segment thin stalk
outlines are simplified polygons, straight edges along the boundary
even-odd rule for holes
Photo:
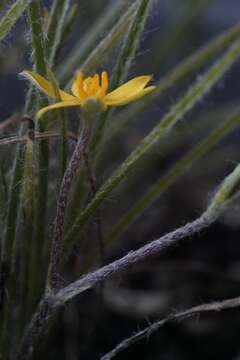
[[[100,188],[94,198],[77,218],[73,226],[66,235],[66,243],[73,244],[76,235],[94,212],[110,193],[129,172],[129,171],[157,142],[161,138],[197,103],[215,84],[220,77],[227,71],[240,54],[240,42],[236,41],[230,48],[207,72],[200,78],[196,82],[178,102],[172,108],[164,117],[161,121],[141,142],[136,148],[108,179]]]
[[[61,182],[63,177],[66,169],[68,152],[67,149],[67,130],[66,125],[65,112],[60,110],[56,112],[61,123],[60,138],[60,184]],[[48,74],[54,91],[55,97],[57,101],[61,101],[61,98],[57,81],[53,73],[49,68],[48,70]]]
[[[0,140],[0,146],[4,145],[17,144],[21,143],[25,143],[28,141],[28,137],[26,136],[22,136],[14,135],[16,136],[8,137],[4,138]],[[61,136],[61,132],[59,135],[59,132],[47,131],[46,131],[39,133],[40,132],[35,132],[34,136],[35,140],[40,140],[38,141],[54,138],[60,138]],[[72,133],[68,131],[66,135],[68,140],[76,141],[77,140],[75,134]]]
[[[110,360],[114,358],[121,352],[127,349],[136,343],[142,340],[147,338],[157,331],[165,325],[170,323],[174,323],[195,316],[199,316],[200,314],[212,312],[219,312],[223,310],[228,310],[240,307],[240,297],[233,298],[220,301],[211,302],[195,306],[183,311],[170,315],[165,318],[155,322],[146,327],[142,330],[138,331],[133,335],[127,338],[122,341],[112,350],[100,358],[100,360]]]
[[[31,294],[33,301],[37,299],[40,291],[40,286],[37,286],[41,274],[39,271],[42,258],[42,247],[45,240],[45,236],[47,215],[48,183],[49,148],[47,139],[43,141],[39,142],[37,149],[35,148],[37,155],[35,159],[37,163],[36,167],[38,171],[38,181],[35,188],[35,208],[34,213],[35,217],[34,222],[34,231],[33,236],[34,242],[31,254],[34,256],[35,261],[31,276],[31,280],[33,288],[31,291],[35,291],[35,294]],[[29,9],[29,23],[31,31],[31,38],[33,50],[33,55],[34,69],[41,75],[46,75],[47,70],[45,54],[45,42],[43,36],[43,28],[40,3],[40,0],[35,0]],[[34,90],[33,97],[35,100],[34,110],[46,105],[47,101],[40,93]],[[43,122],[38,122],[35,127],[38,132],[43,134],[45,131],[45,126]],[[33,259],[31,259],[29,263],[33,264]]]
[[[48,60],[51,67],[54,63],[59,49],[62,44],[62,38],[64,30],[64,25],[66,20],[70,5],[70,0],[57,0],[56,2],[60,3],[57,8],[59,16],[58,17],[57,22],[55,25],[54,33],[54,37],[51,36],[49,40],[53,40],[47,43],[48,47],[47,46],[48,52]],[[49,28],[50,30],[52,23],[53,25],[53,20],[50,24]],[[49,18],[52,19],[53,17]]]
[[[142,33],[145,27],[146,21],[149,14],[152,3],[152,0],[140,0],[137,8],[135,12],[133,13],[131,23],[128,31],[125,36],[121,51],[116,63],[115,67],[113,71],[113,75],[110,86],[113,89],[117,88],[126,78],[132,63],[135,57],[136,52],[141,38]],[[96,130],[93,137],[91,145],[91,151],[95,152],[104,135],[105,129],[108,123],[114,112],[114,107],[104,112],[99,122]]]
[[[120,19],[112,29],[106,36],[106,37],[99,42],[93,49],[90,53],[85,60],[79,67],[84,74],[88,74],[95,70],[102,63],[104,58],[116,45],[121,37],[129,26],[130,20],[132,15],[136,9],[137,3],[138,0],[136,0],[125,12]],[[71,73],[71,77],[67,83],[67,87],[69,88],[73,80],[72,71]],[[60,83],[64,80],[58,76]]]
[[[43,336],[44,332],[48,325],[49,318],[53,316],[58,308],[79,294],[99,284],[117,274],[119,274],[127,270],[134,265],[144,260],[149,257],[157,254],[171,245],[175,244],[179,241],[194,234],[199,232],[210,225],[211,221],[203,215],[198,219],[166,235],[159,239],[152,242],[136,251],[132,251],[122,258],[111,263],[93,272],[86,275],[64,288],[58,291],[51,300],[51,302],[46,298],[42,300],[23,337],[19,349],[17,353],[16,360],[30,360],[32,356],[32,352],[38,340]]]
[[[9,325],[9,320],[12,314],[11,309],[13,299],[10,295],[15,288],[14,284],[16,279],[11,273],[12,252],[16,236],[17,223],[19,208],[21,183],[23,171],[22,162],[25,156],[25,146],[19,146],[17,150],[16,156],[13,167],[11,180],[9,200],[6,217],[3,238],[1,244],[1,262],[0,266],[1,276],[1,283],[2,287],[1,292],[2,294],[1,299],[2,301],[0,311],[1,334],[0,339],[0,354],[2,358],[7,358],[10,348]],[[8,293],[8,297],[4,296]]]
[[[21,17],[24,11],[26,10],[33,0],[18,0],[13,3],[13,4],[2,18],[0,21],[0,40],[2,40],[8,35],[12,28],[20,17]],[[2,7],[5,1],[2,1],[2,5],[0,2],[0,7]]]
[[[105,248],[103,236],[102,225],[101,213],[101,209],[99,208],[97,212],[96,218],[97,226],[97,233],[98,243],[100,258],[100,264],[103,265],[105,256]],[[84,151],[84,159],[87,172],[87,176],[89,184],[91,189],[92,197],[94,197],[97,191],[97,188],[96,179],[89,161],[89,159],[87,151]]]
[[[72,27],[76,20],[78,14],[79,6],[77,3],[74,3],[71,7],[67,15],[67,16],[62,33],[62,38],[61,43],[63,43],[66,39],[70,33],[70,31],[72,28]]]
[[[101,268],[82,277],[78,280],[63,288],[54,294],[48,292],[40,303],[38,308],[24,334],[18,350],[16,354],[16,360],[27,360],[31,359],[34,348],[46,329],[50,318],[56,313],[57,309],[76,296],[112,277],[120,274],[152,256],[158,255],[161,252],[172,246],[174,246],[184,239],[192,236],[207,228],[218,219],[236,197],[239,196],[240,188],[240,165],[238,165],[231,174],[224,179],[208,208],[199,218],[151,242],[135,251],[131,251],[123,257]]]
[[[23,224],[23,233],[24,239],[21,254],[22,262],[21,277],[20,286],[21,284],[20,297],[21,322],[18,318],[18,327],[21,328],[33,309],[35,285],[37,285],[33,282],[34,276],[39,269],[35,269],[36,263],[37,263],[36,258],[40,255],[35,252],[35,247],[33,241],[34,210],[34,195],[35,189],[34,166],[34,145],[31,139],[29,137],[26,146],[26,151],[21,192],[21,197],[22,211],[24,215]]]
[[[31,39],[32,43],[34,64],[37,72],[41,74],[41,75],[45,75],[47,70],[46,66],[45,57],[45,47],[43,37],[41,15],[40,3],[39,0],[35,0],[29,7],[28,12],[29,25],[31,30]]]
[[[15,265],[16,249],[16,232],[19,209],[21,188],[21,184],[26,153],[20,148],[17,153],[16,161],[13,179],[12,190],[10,197],[14,202],[10,202],[8,216],[9,221],[11,215],[15,217],[10,226],[14,226],[14,229],[9,231],[7,227],[5,238],[5,242],[7,242],[7,249],[8,255],[5,255],[10,259],[11,256],[11,263]],[[31,30],[33,50],[33,54],[37,71],[43,73],[45,69],[43,42],[41,35],[42,33],[40,19],[40,6],[37,0],[30,3],[28,10],[28,18]],[[13,316],[14,308],[13,310],[14,304],[17,285],[16,283],[17,279],[13,272],[14,268],[12,266],[12,272],[10,278],[8,291],[9,295],[9,303],[6,308],[3,315],[3,322],[5,328],[2,333],[1,349],[4,355],[11,347],[10,344],[9,333],[11,333],[10,329],[13,324],[11,324],[11,317]],[[31,244],[32,235],[32,231],[28,231],[27,234],[30,238],[24,240]],[[17,186],[13,189],[13,185],[17,180],[18,182]],[[14,195],[13,191],[17,191],[18,193]],[[30,260],[25,257],[24,261]]]
[[[69,0],[54,0],[52,5],[51,8],[47,25],[46,36],[47,40],[46,43],[46,52],[47,56],[49,56],[52,48],[53,47],[55,42],[56,42],[56,28],[58,32],[59,19],[63,17],[63,13],[65,13],[65,9],[66,3]]]
[[[206,138],[201,141],[186,154],[175,163],[164,176],[163,176],[153,185],[145,193],[124,215],[114,227],[110,235],[107,239],[107,243],[110,244],[130,226],[136,219],[140,217],[147,208],[155,201],[182,175],[198,160],[205,154],[215,145],[226,136],[240,125],[240,116],[239,112],[223,121],[225,122],[215,130]]]
[[[94,64],[93,60],[94,58],[98,59],[97,52],[99,53],[99,56],[112,48],[115,43],[116,43],[128,26],[132,12],[136,8],[136,4],[131,6],[122,16],[122,19],[116,24],[121,13],[127,8],[128,2],[125,0],[124,1],[111,3],[108,8],[104,11],[104,16],[101,14],[95,23],[86,34],[74,47],[68,55],[58,71],[58,78],[60,82],[64,84],[71,78],[73,73],[79,66],[87,73],[93,68]],[[105,38],[101,40],[102,34],[109,33]],[[112,30],[108,30],[111,24],[115,24]],[[84,62],[85,66],[81,66]]]
[[[137,104],[133,104],[129,106],[118,115],[111,124],[106,132],[106,141],[111,139],[128,126],[130,122],[138,118],[139,115],[151,105],[157,101],[173,86],[179,83],[189,76],[219,53],[224,50],[236,40],[240,37],[240,25],[237,24],[219,36],[215,38],[210,42],[195,52],[185,59],[178,65],[159,80],[156,90],[152,93],[138,101]]]
[[[47,283],[47,287],[53,289],[54,291],[59,287],[60,283],[60,263],[62,258],[63,244],[63,235],[65,216],[67,206],[72,183],[77,171],[79,170],[83,155],[83,153],[87,147],[90,135],[89,129],[84,127],[76,145],[75,149],[71,158],[68,166],[65,172],[61,185],[58,199],[57,204],[57,209],[54,224],[53,238],[52,241],[50,262],[49,266]]]

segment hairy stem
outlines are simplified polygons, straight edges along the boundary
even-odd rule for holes
[[[227,300],[211,302],[212,303],[207,303],[192,307],[188,309],[169,316],[163,319],[153,323],[142,330],[137,332],[129,338],[125,339],[118,344],[113,350],[102,356],[100,360],[111,360],[121,352],[127,349],[134,344],[142,339],[149,338],[150,335],[157,331],[166,324],[182,320],[187,319],[191,317],[205,313],[214,312],[218,312],[224,310],[232,309],[233,308],[240,307],[240,297],[235,297]]]
[[[211,148],[240,124],[240,114],[238,112],[225,120],[222,125],[212,132],[209,136],[205,138],[196,145],[186,154],[181,158],[154,184],[143,195],[123,216],[117,224],[113,228],[107,240],[108,244],[115,240],[117,236],[123,233],[144,211],[168,189],[171,184],[172,184],[201,157],[208,152]]]
[[[102,228],[101,209],[99,208],[96,215],[97,228],[98,246],[99,248],[100,262],[101,266],[104,262],[105,252],[105,248],[103,236]],[[94,197],[97,191],[97,186],[96,179],[91,166],[89,162],[89,159],[87,151],[84,151],[84,159],[87,172],[88,181],[90,185],[91,189],[92,196]]]
[[[61,262],[63,246],[63,235],[65,216],[67,206],[72,183],[74,177],[78,169],[79,170],[84,151],[89,141],[90,133],[89,129],[84,127],[76,145],[74,152],[71,158],[68,166],[63,177],[58,198],[56,215],[54,223],[54,229],[51,250],[51,254],[49,267],[48,274],[48,282],[47,286],[53,289],[57,289],[59,286],[60,262]]]
[[[66,235],[69,244],[73,244],[76,234],[94,212],[110,193],[130,171],[136,164],[157,142],[161,138],[201,99],[214,85],[219,78],[225,73],[240,54],[240,42],[236,41],[221,59],[215,63],[187,92],[164,117],[160,123],[149,133],[127,158],[115,171],[99,189],[94,198],[77,218],[73,226]]]
[[[47,314],[43,320],[39,323],[39,317],[43,319],[42,313],[44,310],[45,297],[40,304],[36,313],[26,331],[22,340],[16,360],[26,360],[30,359],[34,346],[41,336],[47,324],[48,318],[52,316],[57,308],[63,305],[74,297],[95,286],[100,284],[107,279],[131,268],[131,267],[148,258],[156,255],[170,247],[177,244],[186,237],[190,237],[208,227],[220,216],[231,202],[239,195],[240,173],[240,165],[238,165],[231,174],[225,178],[215,195],[207,210],[197,219],[151,242],[135,251],[131,251],[126,255],[120,259],[113,262],[93,272],[83,276],[83,277],[67,286],[57,291],[53,300],[52,306],[48,308]]]

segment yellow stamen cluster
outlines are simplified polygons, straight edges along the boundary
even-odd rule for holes
[[[102,72],[101,77],[101,84],[100,82],[100,78],[98,74],[95,74],[92,78],[91,76],[84,79],[84,76],[82,72],[78,72],[77,75],[76,79],[73,83],[71,89],[73,94],[77,97],[83,102],[89,97],[96,97],[100,99],[103,99],[107,92],[109,84],[108,80],[108,76],[106,72]]]

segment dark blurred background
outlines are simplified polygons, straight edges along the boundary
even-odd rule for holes
[[[217,223],[207,230],[152,260],[147,261],[127,274],[106,283],[102,302],[98,289],[87,292],[67,305],[49,331],[44,349],[38,356],[51,360],[56,359],[97,359],[132,333],[152,322],[169,314],[201,303],[228,298],[240,295],[240,236],[239,203],[236,203]],[[236,0],[157,0],[154,4],[134,63],[129,77],[145,73],[155,74],[153,79],[157,80],[192,52],[239,21],[240,2]],[[198,217],[205,208],[215,188],[240,160],[239,145],[240,135],[238,130],[223,141],[195,165],[137,220],[108,253],[106,261],[115,259],[172,229]],[[147,167],[138,166],[135,175],[127,180],[111,197],[104,212],[104,232],[108,233],[112,225],[147,188],[201,137],[217,124],[218,115],[237,105],[240,98],[240,62],[238,61],[199,104],[173,129],[173,135],[165,138],[162,144],[155,148]],[[214,314],[204,315],[165,326],[153,335],[120,354],[116,359],[167,360],[217,359],[240,360],[239,334],[240,330],[240,310],[235,309]],[[26,83],[18,80],[17,74],[23,69],[31,66],[29,43],[29,37],[23,19],[0,47],[0,111],[3,120],[23,106]],[[193,75],[183,84],[175,88],[130,126],[108,155],[110,170],[133,149],[144,135],[151,129],[204,69]],[[74,32],[62,53],[62,57],[75,42],[93,25],[96,18],[103,16],[110,1],[81,0],[79,4],[79,12],[74,28]],[[206,125],[199,133],[191,132],[191,127],[202,120]],[[114,64],[112,59],[107,57],[105,66],[111,69]],[[49,1],[42,1],[43,6],[49,7]],[[76,269],[81,267],[75,258]]]

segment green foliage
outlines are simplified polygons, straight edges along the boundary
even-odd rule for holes
[[[195,146],[186,154],[181,158],[154,184],[150,187],[142,197],[140,197],[130,210],[126,212],[120,221],[114,227],[107,241],[110,242],[114,241],[116,237],[122,234],[138,217],[142,215],[147,208],[155,201],[183,174],[198,160],[205,154],[217,143],[224,137],[228,135],[232,131],[240,124],[240,115],[239,112],[225,119],[222,124],[207,137],[206,137]]]
[[[148,134],[131,154],[127,158],[121,165],[107,180],[101,187],[91,202],[77,218],[73,227],[66,236],[67,237],[66,244],[73,242],[76,237],[76,235],[89,218],[103,201],[107,198],[109,194],[119,183],[122,179],[128,175],[131,169],[151,148],[161,137],[165,136],[178,121],[207,93],[216,82],[229,68],[233,62],[237,59],[240,54],[240,43],[238,39],[223,56],[200,78],[196,82],[188,91],[172,108],[156,127]]]
[[[170,24],[171,33],[163,35],[161,42],[144,61],[144,74],[151,75],[153,58],[154,62],[153,68],[168,68],[167,72],[159,80],[153,79],[156,90],[120,111],[111,107],[100,115],[94,113],[94,121],[86,121],[86,113],[77,107],[78,115],[73,111],[58,109],[39,121],[35,117],[35,112],[49,103],[47,97],[34,87],[29,87],[24,108],[19,116],[20,121],[17,125],[18,136],[9,136],[4,131],[4,122],[1,128],[3,138],[0,142],[0,148],[11,143],[11,150],[2,153],[0,175],[0,218],[1,228],[0,297],[0,359],[29,360],[38,340],[46,333],[48,321],[58,308],[77,295],[109,278],[112,274],[120,272],[161,250],[161,241],[167,241],[168,245],[197,232],[213,223],[239,195],[240,174],[239,165],[221,183],[206,210],[198,219],[137,250],[116,261],[97,270],[66,286],[63,280],[66,271],[67,277],[72,279],[96,265],[100,251],[103,262],[109,253],[104,253],[103,240],[108,246],[114,241],[157,200],[184,175],[197,161],[200,165],[203,158],[218,142],[224,156],[214,158],[214,166],[221,170],[227,157],[222,140],[240,125],[239,106],[226,104],[226,112],[217,109],[214,121],[207,107],[198,124],[194,124],[188,117],[183,124],[182,119],[202,101],[240,56],[240,26],[236,24],[185,58],[173,68],[166,63],[174,56],[173,48],[184,50],[197,18],[208,9],[209,2],[188,0],[181,7],[181,16],[175,13]],[[110,1],[105,8],[97,2],[92,2],[88,11],[93,11],[94,17],[84,23],[85,11],[76,1],[64,0],[53,0],[47,13],[39,0],[17,0],[0,19],[0,40],[4,39],[26,10],[27,14],[26,32],[32,37],[29,45],[33,70],[48,79],[54,91],[54,101],[63,101],[59,86],[70,90],[77,69],[82,70],[87,76],[106,67],[110,75],[110,91],[124,83],[132,71],[138,73],[139,67],[137,54],[146,28],[146,22],[155,11],[154,0]],[[130,137],[130,125],[148,109],[150,113],[147,136],[140,128],[134,133],[137,139]],[[160,177],[161,164],[153,150],[161,151],[161,158],[168,160],[167,153],[174,153],[173,161]],[[119,206],[109,206],[109,197],[114,191],[119,200]],[[174,97],[179,97],[167,111],[163,110],[169,104],[166,93]],[[152,109],[160,100],[164,104],[161,116]],[[82,261],[76,261],[72,245],[78,245]],[[157,169],[158,178],[149,182],[148,173]],[[141,183],[141,193],[131,192],[136,183]],[[128,140],[131,144],[131,151],[122,162],[123,157],[128,151],[125,147]],[[175,155],[181,145],[184,149],[183,155]],[[0,2],[0,9],[4,8],[5,2]],[[96,251],[95,243],[102,245]],[[183,130],[177,134],[181,125]],[[138,171],[141,165],[141,177]]]
[[[114,68],[113,75],[111,79],[110,88],[113,89],[117,88],[119,85],[125,81],[131,65],[135,57],[139,42],[140,42],[140,38],[145,27],[145,25],[150,9],[153,0],[141,0],[135,12],[132,17],[128,32],[126,33],[118,60]],[[109,119],[113,115],[114,109],[108,109],[102,116],[99,122],[99,125],[96,130],[92,141],[91,150],[95,152],[98,147],[104,134],[105,129]]]
[[[31,4],[32,0],[16,0],[7,12],[2,18],[0,21],[0,40],[2,40],[8,35],[12,28],[20,17],[22,16],[24,12],[28,7]]]

